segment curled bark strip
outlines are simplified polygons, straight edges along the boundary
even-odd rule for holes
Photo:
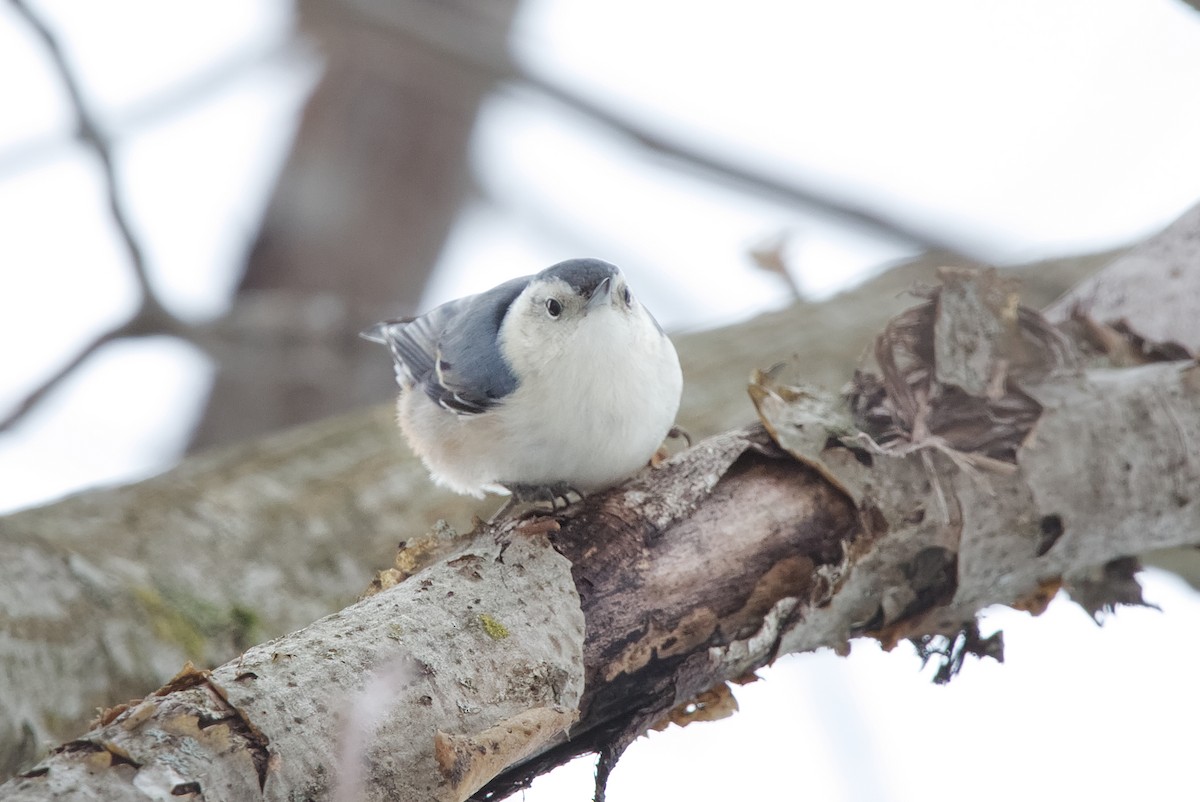
[[[881,373],[877,376],[859,371],[848,399],[858,425],[886,450],[908,446],[945,448],[954,453],[975,455],[966,462],[987,466],[991,460],[1014,464],[1016,452],[1039,417],[1040,405],[1020,388],[1071,369],[1078,361],[1067,339],[1035,311],[1020,305],[1013,281],[999,277],[995,271],[942,270],[943,286],[925,291],[926,301],[893,319],[876,341],[875,354]]]

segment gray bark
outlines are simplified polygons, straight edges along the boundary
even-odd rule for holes
[[[541,762],[561,759],[563,749],[602,748],[616,755],[624,740],[644,728],[651,716],[663,715],[671,704],[697,693],[727,677],[724,671],[761,664],[773,657],[789,635],[796,602],[784,601],[801,597],[779,594],[798,585],[826,593],[844,581],[851,562],[832,554],[839,548],[849,554],[858,550],[851,535],[834,544],[825,540],[814,555],[805,540],[793,541],[795,533],[779,521],[809,521],[807,532],[842,533],[857,520],[855,510],[829,495],[829,487],[817,484],[826,496],[816,497],[818,491],[806,486],[799,492],[795,482],[804,480],[789,463],[757,456],[751,452],[771,450],[759,435],[742,436],[743,443],[728,453],[712,445],[689,452],[678,469],[704,478],[700,485],[667,486],[672,472],[654,474],[607,507],[597,523],[581,524],[603,499],[595,500],[577,510],[557,543],[570,555],[570,543],[620,543],[612,530],[616,521],[626,521],[617,531],[663,533],[682,527],[689,533],[679,541],[695,554],[694,539],[706,532],[715,533],[715,546],[731,538],[731,522],[711,528],[695,524],[700,506],[713,505],[708,496],[720,496],[725,503],[740,481],[749,482],[737,502],[715,517],[745,522],[748,510],[756,507],[752,500],[763,498],[774,471],[782,474],[779,508],[767,507],[775,517],[773,525],[760,527],[765,531],[790,531],[760,552],[756,541],[743,564],[747,572],[725,581],[736,597],[721,599],[722,612],[714,618],[699,600],[676,596],[674,612],[690,610],[684,621],[674,618],[671,610],[656,610],[650,615],[632,599],[616,596],[613,610],[636,614],[640,621],[653,620],[656,626],[634,633],[618,628],[608,634],[612,643],[625,644],[620,655],[604,649],[596,653],[594,637],[603,634],[594,627],[595,615],[589,617],[587,676],[588,694],[579,710],[583,718],[568,745],[538,742],[538,747],[551,747],[529,764],[536,771]],[[403,487],[413,484],[413,474],[396,471],[393,454],[387,454],[390,435],[380,435],[388,427],[381,413],[369,428],[350,420],[327,423],[316,437],[299,437],[297,443],[277,442],[258,462],[253,449],[196,460],[175,473],[136,487],[118,491],[115,505],[102,493],[67,501],[56,512],[80,521],[93,517],[90,513],[107,510],[110,517],[97,519],[94,531],[87,541],[81,539],[69,545],[90,545],[104,548],[103,532],[120,531],[124,525],[145,526],[148,531],[171,531],[191,518],[200,518],[195,536],[182,539],[183,551],[176,551],[168,538],[157,555],[153,540],[139,545],[147,564],[174,564],[176,573],[210,593],[221,587],[222,573],[234,575],[226,588],[215,591],[223,603],[251,588],[260,595],[261,606],[215,609],[233,609],[229,617],[242,623],[261,624],[260,610],[275,617],[269,622],[276,626],[291,608],[286,589],[297,587],[311,588],[322,586],[330,565],[312,561],[307,539],[320,551],[319,544],[331,529],[345,531],[380,520],[380,515],[399,515],[405,504],[395,502]],[[84,581],[109,593],[108,603],[129,604],[133,610],[124,623],[115,622],[116,637],[110,632],[92,649],[118,661],[143,646],[143,651],[160,654],[153,639],[144,637],[147,623],[171,637],[163,618],[171,625],[194,624],[182,613],[150,595],[135,581],[122,588],[120,578],[143,573],[119,559],[101,569],[80,560],[78,554],[56,563],[63,575],[48,585],[67,589],[63,597],[78,600],[78,586]],[[285,533],[287,542],[267,558],[261,571],[222,570],[260,559],[261,549],[247,533],[264,529]],[[644,553],[635,565],[671,566],[676,570],[666,571],[656,581],[677,583],[680,576],[694,577],[702,567]],[[679,661],[688,662],[708,643],[708,655],[715,656],[713,638],[725,641],[719,647],[740,655],[737,660],[717,660],[703,672],[694,664],[686,667]],[[312,454],[314,445],[342,456],[309,470],[294,465],[294,454]],[[470,752],[470,738],[481,730],[471,729],[464,733],[451,733],[438,742],[448,754],[460,748]],[[894,598],[887,604],[879,604],[880,624],[895,625],[890,615],[900,611],[905,622],[914,617],[910,606],[898,605]],[[649,498],[676,498],[681,506],[671,514],[655,518],[647,511]],[[27,546],[40,542],[36,527],[16,527],[17,536],[5,542]],[[574,554],[577,572],[583,564],[605,564],[595,547]],[[27,734],[39,714],[28,705],[9,720],[23,722]],[[7,519],[6,523],[37,524],[40,510]],[[400,552],[405,569],[400,578],[417,571],[410,549]],[[157,518],[155,499],[166,493],[171,513]],[[59,752],[55,760],[96,751],[85,746]],[[673,598],[661,584],[645,598],[659,600]],[[354,574],[353,558],[337,554],[346,573]],[[841,618],[839,624],[848,632],[858,632],[856,620]],[[221,648],[218,638],[209,643],[193,635],[192,645]],[[71,612],[85,617],[94,606],[77,603]],[[783,499],[803,499],[804,509],[790,509]],[[528,746],[511,750],[509,756],[527,757]],[[357,497],[345,492],[347,484],[366,491]],[[755,588],[749,597],[736,598],[737,589]],[[503,760],[482,773],[489,776],[503,768]],[[927,588],[910,590],[915,598],[928,597]],[[191,485],[192,502],[177,491]],[[299,567],[290,565],[289,555],[302,555]],[[225,485],[229,496],[209,495]],[[286,500],[304,499],[299,511]],[[933,627],[920,634],[942,631],[950,619],[944,620],[941,629]],[[638,702],[631,704],[628,695],[635,687]],[[571,716],[571,712],[554,709],[553,716]],[[286,708],[290,704],[285,696],[274,703]],[[832,606],[832,598],[824,598],[817,606]],[[1095,551],[1084,554],[1084,562],[1097,557]],[[586,593],[583,608],[586,615],[591,610]],[[24,778],[33,782],[54,772]],[[243,587],[238,584],[249,576],[257,578]],[[620,616],[605,615],[600,620],[621,620]],[[585,536],[573,541],[571,533],[585,532]],[[593,589],[599,584],[592,578],[585,585]],[[754,649],[741,642],[747,638],[755,642]],[[250,522],[243,533],[238,531],[242,521]],[[525,712],[518,717],[524,723],[532,713]],[[141,513],[131,518],[126,511],[136,509]],[[309,536],[293,539],[298,530],[302,535],[307,529]],[[300,612],[300,616],[312,613],[311,605]],[[378,665],[377,654],[365,664]],[[938,496],[945,495],[945,487],[938,486]],[[286,744],[286,737],[282,736],[274,743]],[[704,461],[721,456],[714,465]],[[622,572],[613,569],[607,573],[617,576]],[[412,587],[412,578],[400,586]],[[596,528],[608,530],[597,537]],[[88,689],[94,694],[101,692],[94,686]],[[215,487],[204,483],[215,478]],[[168,661],[178,655],[167,652]],[[784,544],[783,558],[777,549]],[[445,775],[438,782],[450,782]],[[146,609],[147,596],[153,601]],[[239,486],[245,495],[233,490]],[[643,669],[658,673],[645,674]]]
[[[469,553],[455,554],[422,571],[420,577],[320,620],[305,629],[254,648],[211,673],[187,668],[163,689],[143,701],[107,713],[101,735],[73,741],[60,752],[70,765],[34,771],[3,790],[5,798],[56,796],[116,801],[183,797],[227,800],[325,798],[338,782],[347,798],[392,799],[446,799],[435,753],[435,733],[441,731],[479,733],[496,726],[520,727],[522,738],[505,742],[518,756],[535,736],[547,741],[571,725],[582,690],[583,617],[567,561],[539,538],[515,541],[504,552],[495,541],[475,541]],[[362,742],[366,748],[340,759],[339,745]],[[374,691],[373,705],[355,703],[365,690]]]
[[[218,665],[252,643],[296,629],[354,599],[375,569],[388,564],[396,546],[440,517],[465,530],[473,514],[487,515],[496,505],[457,497],[433,487],[397,438],[390,408],[378,408],[193,457],[169,473],[128,487],[88,492],[51,505],[0,518],[0,739],[0,777],[7,776],[43,753],[48,744],[78,734],[97,708],[146,693],[168,679],[186,658],[202,665]],[[808,377],[834,388],[845,382],[874,330],[910,300],[898,297],[915,280],[931,278],[940,258],[930,257],[887,273],[869,284],[822,304],[803,304],[734,327],[676,338],[688,383],[681,421],[696,437],[751,420],[755,413],[744,393],[750,367],[765,366],[802,350]],[[1098,256],[1034,265],[1022,270],[1037,302],[1046,303],[1105,258]]]
[[[1124,323],[1142,339],[1153,345],[1178,344],[1193,353],[1200,353],[1200,328],[1197,324],[1197,301],[1200,297],[1200,271],[1196,268],[1200,254],[1200,206],[1195,206],[1163,232],[1136,249],[1116,259],[1101,272],[1085,280],[1046,310],[1047,317],[1057,322],[1065,322],[1076,310],[1101,323]]]
[[[988,604],[1003,603],[1037,611],[1060,585],[1090,610],[1140,601],[1129,554],[1200,542],[1200,467],[1191,445],[1200,441],[1200,367],[1192,359],[1120,369],[1080,369],[1054,330],[1032,311],[1017,312],[1007,286],[991,279],[950,272],[941,292],[888,327],[876,351],[883,384],[901,382],[920,401],[906,409],[905,391],[859,378],[850,414],[832,395],[796,386],[780,369],[756,375],[752,392],[765,426],[713,437],[610,493],[588,498],[563,515],[412,543],[378,594],[281,640],[258,647],[207,676],[189,674],[140,704],[113,711],[94,729],[0,789],[12,799],[140,799],[169,794],[238,799],[331,798],[341,782],[360,781],[366,799],[467,799],[476,789],[502,794],[575,753],[600,751],[602,779],[625,745],[656,722],[721,712],[721,687],[787,652],[827,646],[845,652],[852,637],[909,638],[945,651],[949,672],[965,653],[996,655],[997,641],[979,639],[973,616]],[[372,690],[372,672],[386,671],[399,655],[415,658],[404,679],[387,684],[381,727],[365,725],[364,747],[345,757],[346,726],[332,713]],[[943,379],[987,375],[974,395]]]

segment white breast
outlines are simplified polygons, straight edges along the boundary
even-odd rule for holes
[[[585,493],[616,485],[645,466],[675,423],[683,381],[674,346],[642,309],[633,317],[615,311],[589,315],[563,354],[521,377],[521,386],[495,410],[469,417],[450,416],[419,392],[405,392],[400,399],[400,423],[415,451],[423,458],[435,480],[459,492],[475,495],[494,486],[515,483],[537,485],[563,482]]]
[[[669,341],[643,313],[643,325],[628,326],[614,313],[600,316],[580,334],[569,358],[557,360],[552,367],[524,382],[500,413],[511,436],[524,442],[515,446],[498,470],[515,476],[499,478],[528,483],[563,481],[586,493],[618,483],[644,466],[663,441],[674,422],[680,399],[682,379],[676,352]]]

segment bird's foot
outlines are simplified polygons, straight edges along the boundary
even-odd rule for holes
[[[671,453],[665,441],[650,458],[650,466],[653,468],[658,468],[671,457]],[[686,443],[685,448],[692,446],[692,440],[689,434],[683,429],[674,425],[667,434],[666,440],[677,439],[681,439]]]
[[[523,517],[535,517],[545,514],[547,505],[551,513],[567,508],[572,502],[572,495],[578,500],[583,498],[583,494],[571,485],[562,482],[543,485],[522,484],[516,483],[502,485],[510,491],[510,496],[499,510],[489,519],[489,523],[493,523],[505,517],[515,508],[523,504],[534,505],[523,513]]]
[[[667,439],[682,439],[686,443],[686,447],[690,448],[693,444],[693,441],[689,433],[681,427],[677,426],[672,426],[667,435]]]

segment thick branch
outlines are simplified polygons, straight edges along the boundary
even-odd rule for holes
[[[338,773],[354,770],[337,762],[340,729],[331,713],[406,649],[424,664],[442,666],[395,690],[387,709],[400,711],[368,741],[368,800],[412,786],[441,799],[462,799],[471,789],[454,778],[480,775],[475,763],[500,727],[531,733],[481,772],[496,773],[509,761],[519,763],[484,795],[517,787],[532,774],[583,750],[615,751],[675,706],[773,660],[782,651],[846,646],[850,637],[866,633],[884,639],[954,634],[986,604],[1031,605],[1049,585],[1082,588],[1096,569],[1142,549],[1195,543],[1200,526],[1200,462],[1190,458],[1186,445],[1200,440],[1200,367],[1169,363],[1051,379],[1031,391],[1045,408],[1035,441],[1020,449],[1018,470],[977,477],[939,453],[930,465],[919,452],[867,458],[836,442],[824,447],[817,472],[787,459],[758,429],[714,437],[615,492],[588,500],[564,516],[554,542],[571,560],[574,583],[566,583],[566,563],[534,533],[540,525],[498,534],[487,529],[461,541],[393,587],[287,638],[252,650],[194,686],[156,696],[67,746],[4,789],[15,799],[37,799],[103,784],[105,798],[120,799],[140,782],[197,790],[209,800],[237,799],[261,781],[270,799],[296,792],[325,799]],[[566,658],[516,658],[526,669],[490,663],[489,641],[496,638],[516,649],[547,648]],[[775,431],[802,431],[783,385],[770,386],[779,404],[763,408]],[[580,713],[569,740],[560,734],[565,706]],[[404,725],[406,710],[433,706],[422,724]],[[242,772],[243,791],[224,791],[226,772]],[[580,609],[586,622],[585,642],[569,622]],[[480,690],[478,682],[499,678],[508,691]],[[178,762],[181,755],[203,755],[202,767]],[[938,492],[949,498],[949,518],[939,514]],[[581,602],[563,602],[575,585]]]
[[[462,527],[473,513],[488,515],[491,507],[432,488],[422,468],[406,453],[393,426],[391,409],[383,409],[332,420],[189,459],[173,471],[130,487],[85,493],[50,506],[0,518],[0,702],[0,777],[40,755],[43,742],[76,734],[98,706],[146,693],[169,677],[184,659],[215,666],[254,641],[293,630],[350,601],[401,540],[441,516]],[[835,388],[845,382],[873,329],[909,302],[900,293],[918,279],[930,279],[939,260],[931,257],[896,270],[855,291],[820,305],[805,304],[730,328],[676,338],[689,382],[680,422],[697,436],[747,422],[754,415],[744,393],[749,365],[767,365],[803,351],[808,378]],[[1050,300],[1104,258],[1098,256],[1027,267],[1035,298]]]
[[[603,754],[601,777],[628,742],[674,706],[772,660],[783,649],[844,648],[852,636],[960,639],[982,607],[995,601],[1036,609],[1053,589],[1064,585],[1089,609],[1138,600],[1129,554],[1194,543],[1200,520],[1189,489],[1200,485],[1200,467],[1189,455],[1200,436],[1199,368],[1192,362],[1078,374],[1059,334],[1033,311],[1018,307],[1009,281],[945,270],[946,287],[887,326],[875,349],[881,377],[858,376],[851,402],[853,422],[832,398],[787,382],[778,369],[757,376],[750,392],[775,442],[808,468],[793,463],[759,431],[737,432],[704,442],[652,473],[567,511],[555,541],[570,561],[587,632],[582,663],[554,687],[575,682],[584,695],[506,712],[501,721],[438,719],[439,735],[429,747],[426,730],[396,735],[420,746],[409,764],[372,765],[373,787],[394,787],[397,773],[445,798],[460,799],[507,766],[483,796],[518,787],[529,777],[581,750]],[[294,689],[320,700],[319,688],[365,693],[364,665],[386,670],[373,647],[357,663],[358,685],[327,678],[329,640],[319,627],[296,635],[296,648],[312,659],[305,676],[263,686],[266,697],[232,704],[221,682],[213,686],[237,719],[249,734],[242,746],[205,759],[213,771],[187,770],[172,790],[214,782],[226,757],[251,765],[264,785],[276,777],[287,794],[296,778],[270,766],[289,762],[289,735],[268,711],[295,708]],[[483,603],[479,583],[493,570],[492,586],[526,574],[525,558],[496,545],[531,537],[531,533],[482,531],[473,540],[412,539],[383,583],[400,585],[379,598],[437,588],[437,598]],[[62,749],[24,779],[23,794],[64,789],[78,778],[79,761],[119,757],[137,770],[117,784],[157,777],[154,766],[177,764],[161,737],[127,745],[121,733],[140,729],[147,719],[168,731],[178,717],[164,700]],[[505,617],[521,621],[528,598],[507,592],[477,618],[489,637],[506,637]],[[422,618],[418,629],[432,643],[449,642],[445,621],[460,627],[463,611]],[[309,733],[305,745],[326,756],[338,753],[335,728]],[[331,788],[332,763],[318,763],[306,776],[317,794]],[[526,734],[507,748],[487,749],[498,728]],[[564,700],[581,715],[569,741],[549,733],[573,715]],[[257,659],[254,680],[276,670],[278,650]],[[411,697],[411,682],[393,691],[398,701],[421,705]],[[382,754],[399,754],[400,744],[379,735]],[[421,762],[430,751],[436,755],[437,778]],[[576,605],[555,603],[569,619]],[[369,603],[344,613],[353,621]],[[460,697],[448,711],[472,705]],[[478,749],[494,757],[481,764]]]
[[[255,648],[211,673],[186,669],[152,697],[106,712],[103,727],[62,747],[52,760],[1,789],[11,799],[56,797],[119,800],[167,799],[176,796],[220,800],[327,798],[335,786],[366,788],[368,799],[453,799],[455,784],[443,781],[435,749],[435,733],[481,733],[493,727],[522,725],[522,738],[507,742],[515,755],[526,754],[530,739],[549,740],[571,724],[582,689],[583,619],[567,562],[538,537],[502,547],[486,538],[424,570],[417,578],[318,621],[304,630]],[[353,701],[374,683],[380,709],[363,718]],[[339,761],[341,742],[352,739],[368,745],[366,751]]]
[[[776,442],[809,468],[791,463],[759,432],[732,433],[701,444],[657,471],[567,512],[555,542],[570,558],[588,634],[575,678],[584,689],[570,741],[553,734],[573,712],[538,704],[494,722],[449,720],[429,748],[420,732],[403,735],[435,753],[439,778],[419,771],[412,781],[457,800],[500,771],[481,799],[519,787],[533,775],[583,750],[602,753],[601,777],[631,739],[680,703],[772,660],[782,649],[845,648],[850,637],[867,633],[882,640],[943,638],[968,645],[946,649],[951,664],[967,648],[991,654],[996,643],[972,641],[974,614],[997,601],[1037,611],[1060,585],[1094,612],[1109,604],[1139,601],[1131,553],[1194,544],[1200,521],[1192,494],[1200,468],[1189,456],[1200,434],[1199,368],[1191,362],[1076,374],[1057,334],[1030,310],[1017,309],[1008,283],[950,271],[947,288],[890,325],[875,348],[883,378],[856,380],[853,424],[832,399],[786,383],[778,371],[758,375],[751,392]],[[455,568],[463,585],[445,585],[444,598],[472,597],[486,570],[525,572],[494,545],[530,534],[510,531],[455,542],[423,537],[402,548],[387,596],[428,586],[427,572]],[[74,781],[81,758],[113,762],[100,751],[138,765],[137,777],[170,757],[152,744],[127,749],[120,732],[174,720],[156,704],[66,747],[23,779],[30,798]],[[234,705],[247,731],[242,758],[268,783],[273,754],[286,761],[287,730],[270,733]],[[291,709],[293,688],[345,687],[320,677],[277,683],[263,709]],[[323,756],[338,753],[335,730],[313,735]],[[330,790],[332,764],[317,764],[314,791]],[[508,632],[502,617],[478,618],[490,637]],[[440,614],[421,626],[434,643],[445,638]],[[391,787],[400,768],[389,762],[371,787]],[[501,731],[522,733],[514,746],[485,748]],[[191,789],[220,775],[189,773],[175,787]],[[296,648],[315,650],[328,641],[301,632]],[[413,703],[406,686],[393,689],[398,701]],[[400,746],[383,740],[379,749],[393,755]],[[379,666],[380,655],[370,651],[364,665]],[[481,765],[478,750],[500,754]],[[369,693],[365,678],[351,691]],[[504,597],[527,605],[521,593]]]

